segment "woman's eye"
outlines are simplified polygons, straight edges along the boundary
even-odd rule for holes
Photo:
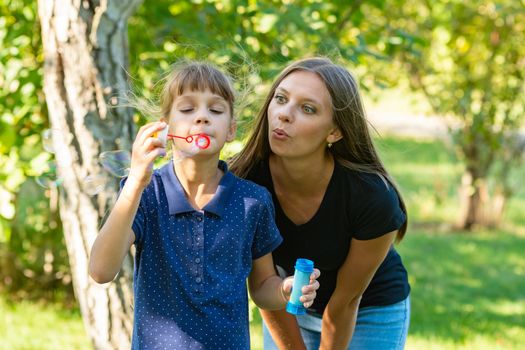
[[[314,107],[308,105],[304,105],[306,106],[303,106],[303,111],[309,114],[314,114],[316,111]]]
[[[281,95],[277,94],[276,93],[275,97],[274,97],[278,104],[279,103],[285,103],[286,101],[285,97]]]

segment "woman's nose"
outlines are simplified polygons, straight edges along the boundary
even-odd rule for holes
[[[277,115],[279,120],[283,122],[291,122],[293,118],[292,115],[290,108],[284,106],[276,112],[278,112],[278,114]]]

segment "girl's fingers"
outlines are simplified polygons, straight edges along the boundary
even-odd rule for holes
[[[147,138],[143,145],[142,149],[146,152],[148,152],[156,148],[165,148],[163,143],[158,139],[153,137]]]
[[[135,140],[137,141],[141,139],[143,135],[146,131],[149,128],[153,125],[160,123],[158,122],[149,122],[151,123],[147,123],[140,127],[137,133]]]
[[[167,127],[167,124],[164,122],[153,122],[155,123],[146,124],[145,127],[137,137],[136,139],[139,143],[139,145],[143,145],[149,138],[152,138],[153,134]]]
[[[154,160],[160,156],[163,157],[166,155],[166,152],[164,148],[154,148],[154,149],[146,154],[145,153],[145,157],[148,162],[149,163],[153,163]]]

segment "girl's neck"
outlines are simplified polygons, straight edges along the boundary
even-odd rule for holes
[[[272,178],[274,184],[285,184],[287,191],[304,192],[317,192],[320,188],[324,188],[332,175],[334,166],[334,160],[332,155],[327,152],[319,156],[307,158],[286,158],[277,156],[273,153],[269,159]]]
[[[218,169],[218,159],[214,157],[208,158],[186,158],[173,164],[174,170],[182,186],[191,205],[198,210],[202,209],[211,199],[215,193],[223,174],[222,170]]]

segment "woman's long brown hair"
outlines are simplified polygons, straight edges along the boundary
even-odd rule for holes
[[[308,71],[317,74],[323,81],[331,96],[334,122],[344,136],[329,149],[338,163],[346,167],[356,171],[376,174],[381,177],[386,184],[392,186],[397,193],[401,208],[406,215],[406,207],[401,195],[391,176],[387,172],[376,150],[371,138],[364,109],[357,82],[347,70],[326,58],[317,57],[296,61],[284,69],[274,82],[255,121],[252,131],[243,150],[233,157],[230,161],[230,170],[240,177],[246,177],[254,165],[263,160],[268,159],[271,153],[268,137],[268,120],[267,111],[276,89],[284,78],[295,71]],[[399,243],[405,234],[407,228],[408,218],[403,225],[399,228],[396,239]]]

